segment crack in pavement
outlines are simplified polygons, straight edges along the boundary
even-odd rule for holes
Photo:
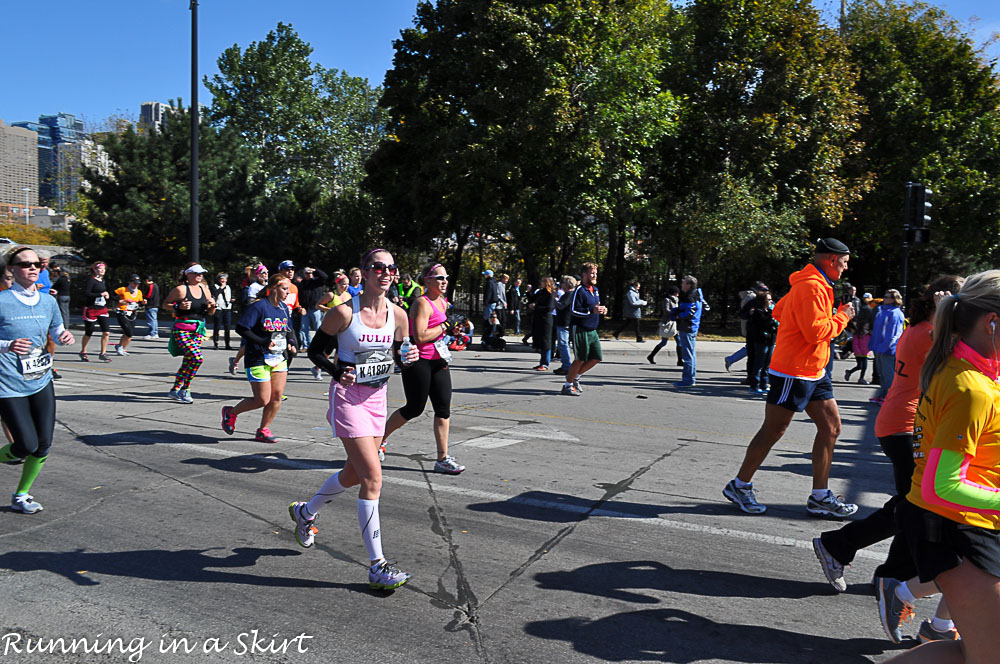
[[[478,617],[479,603],[458,554],[459,545],[454,541],[453,530],[439,501],[422,459],[416,459],[423,471],[432,503],[428,510],[432,532],[438,535],[448,547],[449,563],[438,579],[438,589],[436,593],[427,595],[431,598],[431,603],[439,608],[455,608],[453,619],[444,627],[447,632],[466,631],[469,635],[477,654],[483,662],[489,663],[490,659],[484,644]],[[449,569],[454,569],[456,576],[456,594],[452,595],[444,586],[443,578]]]
[[[594,502],[584,513],[580,514],[576,521],[560,529],[555,535],[545,542],[521,565],[510,573],[508,580],[482,601],[476,609],[480,608],[499,594],[511,583],[519,578],[534,564],[555,548],[567,537],[572,534],[579,525],[588,519],[592,513],[598,510],[617,495],[629,490],[634,482],[660,462],[668,458],[678,451],[688,446],[684,443],[680,443],[645,466],[641,467],[622,481],[612,484],[597,484],[597,488],[605,488],[605,494]]]

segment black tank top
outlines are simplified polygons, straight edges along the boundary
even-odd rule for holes
[[[208,302],[205,293],[205,288],[203,285],[201,291],[201,296],[197,298],[193,297],[189,285],[185,284],[186,292],[186,299],[191,300],[191,307],[186,311],[182,310],[178,310],[178,314],[183,318],[204,320],[207,312]]]

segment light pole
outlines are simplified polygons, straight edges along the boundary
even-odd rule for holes
[[[30,187],[25,187],[21,189],[25,194],[25,206],[24,211],[25,221],[26,225],[30,224],[29,213],[29,196],[31,189]]]
[[[191,0],[190,5],[192,22],[191,27],[191,80],[192,94],[191,117],[191,167],[190,204],[191,212],[189,250],[192,261],[199,262],[199,187],[198,177],[199,169],[199,113],[198,101],[197,32],[197,14],[198,0]]]

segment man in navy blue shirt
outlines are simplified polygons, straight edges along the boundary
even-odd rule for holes
[[[599,292],[596,286],[597,278],[597,265],[593,263],[584,263],[581,269],[581,285],[575,290],[571,303],[571,326],[570,331],[576,357],[570,367],[561,394],[578,397],[582,391],[578,378],[603,360],[600,341],[596,330],[601,318],[607,311],[606,307],[600,304]]]

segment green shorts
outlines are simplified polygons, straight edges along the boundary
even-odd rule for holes
[[[246,368],[246,373],[247,377],[250,382],[270,382],[273,373],[288,371],[287,360],[282,360],[279,364],[272,367],[266,364]]]
[[[584,331],[575,326],[571,328],[571,334],[573,342],[575,355],[578,361],[585,362],[592,360],[603,361],[600,339],[596,330]]]

